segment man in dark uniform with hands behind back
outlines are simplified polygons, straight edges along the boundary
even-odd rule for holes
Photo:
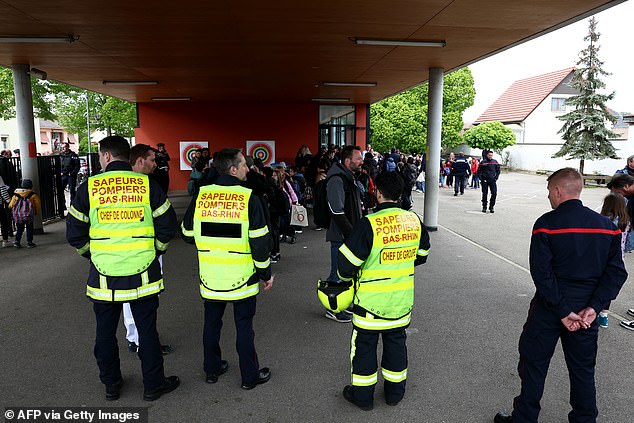
[[[621,233],[609,219],[583,206],[579,199],[583,185],[582,177],[574,168],[562,168],[548,178],[548,197],[553,210],[541,216],[534,224],[529,256],[531,276],[537,288],[519,342],[520,357],[518,371],[521,381],[521,392],[514,400],[512,416],[499,412],[494,419],[494,423],[537,423],[548,367],[556,346],[560,338],[570,378],[570,403],[573,410],[567,415],[570,423],[594,423],[598,414],[594,374],[597,354],[598,326],[596,317],[618,294],[627,277],[621,253]]]

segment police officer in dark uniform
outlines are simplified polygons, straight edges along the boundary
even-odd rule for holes
[[[403,180],[394,172],[385,172],[376,178],[378,205],[373,214],[368,215],[355,224],[349,237],[339,250],[338,263],[338,273],[343,281],[355,280],[355,290],[352,321],[353,327],[351,346],[352,382],[343,389],[344,398],[365,411],[373,409],[373,395],[378,378],[376,352],[379,336],[383,339],[383,354],[381,364],[381,371],[384,381],[385,400],[388,405],[396,406],[404,397],[407,374],[407,357],[405,328],[409,327],[414,300],[414,266],[425,263],[430,249],[429,235],[416,213],[401,209],[398,202],[403,189]]]
[[[62,190],[69,186],[71,204],[73,201],[75,196],[77,175],[80,169],[80,163],[78,155],[70,149],[68,141],[63,144],[63,149],[60,154],[62,179]]]
[[[123,379],[121,374],[116,332],[123,304],[129,301],[139,334],[140,347],[138,353],[142,366],[144,390],[143,400],[152,401],[177,388],[180,383],[178,376],[165,377],[161,347],[156,327],[157,311],[159,304],[158,296],[164,289],[162,275],[158,257],[165,252],[177,229],[176,215],[165,195],[156,182],[141,174],[132,172],[129,162],[130,146],[124,138],[117,136],[109,136],[100,141],[99,160],[104,172],[90,178],[86,183],[81,185],[67,217],[67,241],[84,257],[90,259],[90,266],[86,294],[92,300],[96,319],[96,338],[94,352],[100,372],[100,380],[106,387],[106,400],[115,400],[119,398]]]
[[[520,358],[518,368],[521,384],[521,393],[515,398],[512,416],[499,412],[494,419],[494,423],[537,423],[549,363],[560,338],[570,377],[570,403],[573,409],[567,416],[571,423],[594,423],[598,414],[594,375],[597,352],[598,326],[596,316],[611,300],[615,299],[627,277],[621,253],[621,233],[609,219],[583,206],[579,198],[583,185],[582,176],[573,168],[563,168],[548,177],[548,197],[553,210],[541,216],[534,224],[530,249],[530,265],[531,275],[536,287],[536,293],[531,302],[530,311],[519,341]]]

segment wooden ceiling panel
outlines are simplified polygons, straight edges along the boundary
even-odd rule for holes
[[[80,40],[72,44],[0,43],[0,65],[26,63],[45,71],[50,78],[133,101],[151,101],[152,97],[189,96],[198,101],[309,101],[314,97],[344,97],[356,102],[374,102],[426,80],[429,66],[452,70],[598,8],[618,4],[622,0],[537,0],[518,2],[503,0],[366,0],[305,2],[282,0],[267,2],[252,0],[213,1],[119,0],[80,2],[68,0],[0,0],[0,35],[78,35]],[[353,43],[356,38],[447,40],[446,48],[362,46]],[[137,87],[103,86],[102,80],[158,80],[160,85]],[[358,82],[378,82],[376,87],[350,88],[321,86],[323,81]]]

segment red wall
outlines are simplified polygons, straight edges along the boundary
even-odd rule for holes
[[[170,165],[170,190],[186,190],[191,170],[180,170],[179,142],[190,141],[208,141],[211,153],[226,147],[242,148],[245,152],[247,140],[274,140],[276,148],[276,161],[293,164],[296,153],[302,144],[306,144],[314,155],[318,150],[319,132],[318,134],[319,105],[315,103],[210,103],[188,102],[169,102],[165,103],[138,103],[139,127],[135,129],[136,142],[155,146],[160,142],[164,143],[171,158]],[[356,127],[356,144],[364,148],[366,143],[366,121],[367,105],[359,104],[356,109]]]
[[[355,110],[355,120],[356,132],[355,137],[356,145],[360,146],[364,151],[367,144],[367,135],[369,132],[369,127],[366,128],[366,124],[369,122],[366,119],[369,112],[369,105],[363,104],[357,104]]]
[[[245,152],[247,140],[274,140],[276,148],[276,161],[292,164],[299,147],[303,144],[308,145],[312,152],[316,152],[318,140],[318,103],[262,103],[254,104],[232,103],[213,103],[176,102],[172,103],[142,103],[138,104],[139,116],[139,128],[135,129],[136,142],[154,146],[162,141],[171,157],[170,166],[170,190],[185,190],[191,170],[180,170],[179,151],[179,141],[208,141],[211,153],[226,147],[242,148]]]

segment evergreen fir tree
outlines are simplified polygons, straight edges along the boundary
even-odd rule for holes
[[[606,123],[614,123],[617,119],[608,111],[605,102],[614,98],[614,92],[608,95],[598,93],[597,91],[605,87],[605,83],[599,78],[610,74],[602,69],[603,62],[599,60],[598,53],[600,47],[597,42],[601,34],[596,31],[597,22],[593,16],[589,21],[589,30],[588,35],[584,37],[584,41],[589,41],[589,46],[579,53],[579,60],[570,83],[571,87],[577,90],[579,94],[566,99],[566,104],[572,106],[576,109],[558,118],[565,122],[558,133],[562,135],[564,142],[562,148],[551,157],[563,157],[567,155],[567,159],[580,159],[579,171],[583,174],[584,160],[598,160],[608,158],[619,159],[610,140],[618,135],[607,128]]]

